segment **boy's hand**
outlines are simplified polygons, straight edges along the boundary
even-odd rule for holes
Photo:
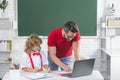
[[[46,71],[49,73],[51,72],[50,66]]]
[[[31,71],[33,72],[38,72],[40,70],[36,68]]]
[[[42,72],[43,70],[43,68],[42,68],[38,70],[38,72]]]

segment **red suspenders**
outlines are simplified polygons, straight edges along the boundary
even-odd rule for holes
[[[34,65],[31,55],[32,54],[28,54],[29,56],[30,62],[33,69],[35,68]],[[40,53],[41,65],[41,69],[42,67],[42,57]]]

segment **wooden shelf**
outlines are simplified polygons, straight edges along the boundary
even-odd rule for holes
[[[11,61],[9,61],[10,53],[12,52],[12,48],[13,44],[12,45],[13,41],[13,29],[14,31],[13,26],[13,22],[14,21],[10,20],[10,18],[0,18],[0,78],[2,78],[4,76],[5,72],[9,70],[9,66],[11,63]]]
[[[120,29],[120,26],[108,26],[106,27],[100,27],[103,29]]]
[[[4,53],[2,52],[9,53],[13,51],[11,51],[0,51],[0,53]]]
[[[120,26],[107,26],[107,29],[120,29]]]
[[[0,64],[10,64],[11,62],[6,61],[2,60],[4,61],[0,61]]]

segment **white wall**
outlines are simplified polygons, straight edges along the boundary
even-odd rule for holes
[[[107,46],[105,46],[109,49],[120,49],[120,41],[119,43],[120,39],[120,36],[115,36],[107,38]]]

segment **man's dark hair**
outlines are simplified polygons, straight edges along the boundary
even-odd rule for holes
[[[70,31],[74,33],[78,32],[79,30],[78,26],[75,22],[71,21],[69,21],[65,23],[64,27],[64,31],[67,33]]]

